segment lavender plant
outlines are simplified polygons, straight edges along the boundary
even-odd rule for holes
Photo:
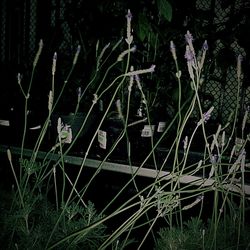
[[[246,228],[245,212],[248,205],[245,189],[246,157],[245,146],[250,137],[243,134],[248,113],[246,113],[243,121],[242,134],[244,141],[237,149],[237,156],[234,146],[230,158],[223,157],[230,147],[234,135],[238,112],[237,104],[232,118],[227,124],[220,124],[215,134],[209,134],[207,129],[214,107],[204,111],[200,97],[200,89],[202,85],[205,61],[208,48],[207,41],[203,44],[201,53],[196,54],[191,33],[188,30],[185,36],[186,50],[185,54],[187,69],[180,70],[176,48],[173,41],[170,42],[170,49],[176,69],[175,75],[178,86],[178,99],[177,112],[158,139],[150,138],[150,151],[140,162],[138,168],[133,167],[131,157],[132,139],[129,132],[130,128],[146,121],[148,125],[152,125],[149,109],[150,98],[145,92],[143,84],[145,76],[155,74],[156,66],[141,68],[133,63],[132,57],[136,54],[132,30],[132,15],[129,9],[126,18],[127,26],[125,39],[119,40],[110,50],[110,43],[99,52],[99,42],[96,47],[96,69],[92,79],[79,91],[74,115],[80,110],[80,103],[85,97],[87,91],[92,91],[93,97],[83,122],[76,135],[72,137],[72,128],[59,117],[57,123],[57,141],[50,145],[40,162],[38,156],[50,124],[52,115],[61,99],[66,85],[70,83],[71,76],[80,55],[80,46],[78,46],[72,62],[72,66],[57,96],[55,90],[58,85],[56,81],[57,53],[52,56],[51,89],[48,95],[48,114],[30,156],[24,155],[27,122],[26,118],[21,148],[21,156],[18,164],[13,160],[11,149],[6,150],[15,182],[11,204],[6,213],[4,236],[8,238],[6,248],[27,249],[79,249],[124,249],[130,247],[141,250],[150,238],[158,249],[169,249],[163,247],[167,240],[171,249],[191,249],[195,246],[189,242],[195,236],[202,245],[202,249],[210,248],[218,249],[219,244],[218,240],[221,233],[221,222],[226,227],[230,218],[237,232],[237,247],[241,246],[242,234]],[[127,163],[131,170],[129,180],[104,204],[97,210],[94,204],[86,198],[88,192],[103,169],[104,164],[108,163],[112,153],[122,140],[126,141]],[[86,162],[92,149],[95,145],[101,126],[112,109],[114,103],[123,126],[110,149],[108,149],[91,177],[82,186],[82,177],[86,172]],[[104,97],[107,102],[87,147],[74,179],[68,170],[67,157],[82,132],[86,128],[88,119],[98,104]],[[129,118],[131,114],[130,105],[136,88],[145,106],[146,117],[131,123]],[[190,149],[199,128],[201,129],[204,146],[200,159],[189,164],[192,153]],[[147,168],[148,159],[152,157],[154,177],[151,182],[141,186],[138,180],[139,173]],[[163,156],[163,160],[157,159],[157,147],[174,128],[175,134],[174,139]],[[33,76],[42,48],[42,41],[34,61],[30,84],[27,94],[22,88],[20,74],[17,80],[25,97],[25,118],[27,114],[27,108]],[[201,220],[209,195],[214,196],[211,217],[206,227]],[[194,111],[198,111],[198,120],[190,136],[184,134]],[[187,222],[183,220],[185,213],[198,208],[197,218]],[[182,95],[182,84],[190,84],[191,94],[185,101]],[[241,81],[241,61],[239,56],[237,71],[239,89]],[[118,202],[125,194],[130,187],[134,192],[122,202]],[[226,135],[228,127],[232,127],[227,142]],[[156,235],[160,223],[165,227]],[[114,76],[113,71],[117,73],[117,67],[122,72]],[[117,57],[113,63],[109,61],[113,56]],[[120,47],[126,46],[124,50],[118,51]],[[170,171],[166,173],[166,168],[171,166]],[[233,220],[237,214],[237,224]],[[188,248],[184,248],[184,244],[189,244]],[[203,173],[197,178],[196,173]],[[185,70],[188,76],[184,78]],[[142,232],[138,237],[137,231]],[[101,79],[97,84],[96,79]],[[107,227],[111,224],[112,228]]]
[[[192,42],[193,38],[189,31],[185,36],[187,44],[185,56],[187,60],[187,67],[191,82],[191,87],[194,91],[193,97],[189,111],[185,115],[184,120],[189,118],[193,111],[196,103],[201,117],[193,131],[190,138],[186,136],[184,142],[184,152],[183,159],[178,159],[178,155],[183,129],[187,124],[187,120],[178,127],[179,131],[179,139],[176,144],[173,173],[175,177],[174,182],[171,186],[171,191],[175,190],[181,196],[178,196],[178,202],[183,203],[194,195],[196,198],[193,202],[187,205],[183,205],[179,207],[179,213],[181,214],[199,204],[200,208],[197,219],[200,220],[205,205],[204,200],[209,193],[212,193],[213,201],[211,208],[211,217],[207,225],[197,228],[191,223],[189,229],[183,225],[182,216],[179,217],[178,227],[172,225],[172,219],[170,220],[169,227],[159,231],[160,235],[158,243],[156,245],[156,249],[194,249],[200,246],[200,249],[222,249],[226,247],[238,249],[249,247],[249,238],[242,229],[250,230],[245,217],[246,206],[245,183],[246,152],[245,149],[246,144],[239,146],[240,150],[235,152],[236,145],[233,145],[230,157],[224,158],[231,141],[235,137],[236,122],[238,118],[238,104],[235,105],[234,118],[229,120],[224,126],[219,124],[216,132],[208,136],[206,128],[213,111],[214,107],[205,112],[203,111],[199,95],[199,90],[202,83],[202,73],[206,52],[208,48],[206,42],[204,43],[202,53],[200,58],[195,56],[195,51]],[[193,170],[186,164],[193,138],[199,126],[203,127],[202,128],[204,142],[204,158],[193,164]],[[178,184],[186,171],[189,175],[193,176],[198,170],[202,170],[203,176],[196,189],[188,185],[181,187]],[[240,55],[237,60],[237,77],[238,81],[237,104],[239,99],[239,91],[241,83],[241,62],[242,58]],[[177,58],[175,48],[172,41],[170,45],[172,55],[176,64],[177,71],[176,76],[179,82],[182,74],[178,69]],[[195,230],[196,234],[196,242],[191,242],[189,230]],[[245,128],[246,111],[242,124],[242,128]],[[226,228],[231,228],[234,238],[228,230],[224,236]],[[182,199],[181,198],[186,192],[191,194]],[[205,170],[211,168],[206,177]],[[230,134],[226,142],[226,133]],[[231,130],[226,130],[231,124]],[[240,176],[237,183],[236,176]],[[243,139],[244,143],[249,139]],[[237,196],[237,203],[234,202]],[[237,223],[234,221],[237,216]],[[195,179],[191,184],[195,184]]]

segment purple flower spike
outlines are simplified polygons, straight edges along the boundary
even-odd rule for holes
[[[208,49],[208,44],[206,39],[203,44],[202,49],[203,51],[207,51]]]
[[[186,48],[185,57],[187,60],[188,61],[193,61],[194,59],[194,55],[192,51],[191,51],[189,46],[187,44]]]
[[[204,122],[206,122],[210,119],[211,115],[211,114],[206,112],[205,114],[204,112]]]
[[[202,117],[198,123],[199,126],[200,124],[201,126],[202,122],[207,123],[208,120],[210,119],[212,111],[214,110],[214,106],[212,106],[209,110],[202,115]]]
[[[156,65],[151,65],[150,69],[151,71],[149,72],[154,72],[155,70]]]
[[[193,39],[193,38],[192,34],[188,31],[187,32],[185,35],[186,42],[189,44],[192,43]]]
[[[126,16],[128,22],[129,20],[129,23],[132,19],[132,15],[130,10],[128,10],[128,12]]]

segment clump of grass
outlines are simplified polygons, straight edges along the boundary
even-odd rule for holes
[[[159,250],[176,249],[214,249],[212,242],[214,241],[213,236],[213,222],[210,220],[206,223],[197,217],[191,217],[188,221],[184,223],[183,229],[177,226],[173,226],[172,228],[162,228],[159,230],[157,240],[154,249]],[[228,214],[219,223],[217,229],[216,236],[216,240],[217,244],[216,249],[248,249],[250,240],[249,233],[250,228],[249,225],[245,228],[245,231],[241,233],[239,240],[238,237],[238,223],[241,223],[238,219],[234,217],[233,220]]]

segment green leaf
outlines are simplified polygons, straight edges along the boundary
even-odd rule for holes
[[[171,4],[167,1],[165,0],[157,0],[157,4],[158,10],[160,15],[168,21],[170,22],[172,19],[172,8]]]
[[[138,21],[138,32],[137,34],[139,38],[142,42],[144,41],[147,36],[148,38],[149,33],[153,32],[152,31],[151,25],[148,20],[146,16],[144,15],[146,14],[139,14]]]

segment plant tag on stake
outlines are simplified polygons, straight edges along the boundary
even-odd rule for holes
[[[102,130],[99,130],[98,133],[98,141],[100,148],[105,149],[106,149],[107,145],[107,132]]]
[[[72,141],[72,130],[70,126],[70,125],[65,124],[67,125],[63,126],[61,133],[61,139],[63,139],[64,143],[70,144]]]
[[[152,137],[155,129],[155,125],[144,125],[144,127],[141,133],[141,137]]]

